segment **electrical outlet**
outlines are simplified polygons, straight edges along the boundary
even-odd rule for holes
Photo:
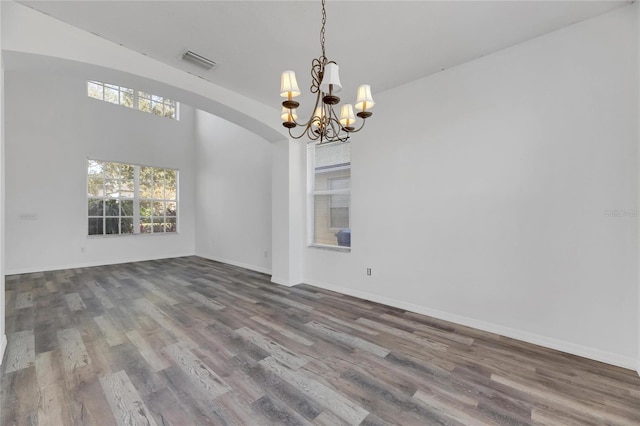
[[[366,271],[367,275],[370,276],[371,276],[372,272],[371,268],[367,268]]]

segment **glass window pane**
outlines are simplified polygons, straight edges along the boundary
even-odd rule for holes
[[[150,183],[152,182],[152,178],[153,168],[151,167],[140,167],[140,182]]]
[[[165,169],[165,199],[170,200],[177,200],[177,170]]]
[[[105,196],[110,197],[118,197],[119,193],[119,184],[120,186],[119,180],[107,179],[104,186],[105,188]]]
[[[120,211],[119,206],[119,200],[109,199],[110,200],[105,200],[105,216],[116,216],[116,217],[120,215],[119,212]]]
[[[139,213],[141,217],[147,217],[151,216],[151,203],[148,201],[141,201],[139,204]]]
[[[91,176],[97,176],[102,177],[103,175],[104,163],[99,161],[93,160],[88,160],[88,175]]]
[[[147,112],[151,112],[151,103],[149,99],[140,97],[138,100],[138,109],[141,111]]]
[[[314,242],[321,244],[337,245],[336,230],[330,227],[329,206],[329,195],[314,195]]]
[[[120,197],[123,198],[133,198],[134,194],[134,181],[132,180],[122,180],[124,181],[120,181]]]
[[[350,195],[348,194],[340,194],[336,195],[331,195],[330,202],[330,207],[333,208],[342,208],[349,207],[350,199]]]
[[[131,108],[133,108],[133,94],[125,91],[121,92],[120,103],[122,105]]]
[[[87,93],[89,97],[101,100],[103,100],[104,93],[102,84],[98,82],[89,81],[87,87]]]
[[[337,167],[330,167],[320,170],[316,169],[314,177],[314,189],[317,191],[321,190],[340,189],[348,189],[350,186],[350,168],[342,166]]]
[[[176,216],[177,212],[177,204],[178,203],[169,201],[167,202],[166,203],[166,215],[169,216]]]
[[[105,234],[119,234],[119,225],[120,219],[118,218],[106,218],[105,221]]]
[[[103,200],[101,199],[89,199],[88,202],[88,216],[102,216],[104,211],[103,204]]]
[[[160,233],[164,232],[164,218],[154,218],[153,221],[153,233]]]
[[[336,178],[330,178],[329,181],[329,185],[330,189],[349,189],[350,187],[350,177],[340,177]]]
[[[153,205],[153,213],[152,211],[153,216],[164,216],[165,212],[164,206],[165,208],[164,202],[154,202]]]
[[[349,207],[332,207],[330,210],[330,227],[336,229],[344,229],[349,228]]]
[[[151,233],[152,229],[152,223],[150,218],[149,217],[145,217],[140,219],[140,233]]]
[[[139,186],[139,196],[142,198],[152,198],[151,184],[149,183],[143,183],[141,182]]]
[[[133,234],[133,220],[132,216],[127,218],[121,218],[121,233],[124,234]]]
[[[108,178],[115,179],[119,179],[120,177],[120,165],[119,163],[107,162],[104,167],[105,173],[105,177]]]
[[[121,212],[121,216],[133,216],[133,200],[121,200],[120,202]]]
[[[165,170],[161,168],[154,168],[153,171],[153,179],[154,183],[160,184],[164,184]]]
[[[96,197],[99,196],[104,196],[104,179],[95,177],[90,177],[88,180],[88,195]]]
[[[161,102],[163,102],[163,98],[159,96],[155,95],[151,95],[151,97],[152,101],[157,102],[163,103]]]
[[[175,232],[177,231],[176,222],[176,217],[166,218],[165,231],[166,232]]]
[[[165,117],[174,118],[175,118],[175,109],[171,106],[169,106],[165,105],[164,114]]]
[[[114,86],[105,85],[104,92],[104,101],[111,103],[118,104],[119,104],[119,91],[118,89],[113,87]]]
[[[103,219],[101,218],[89,218],[88,221],[88,235],[102,235],[103,233]]]
[[[163,113],[164,111],[162,102],[158,102],[152,101],[151,106],[151,112],[156,115],[163,115]]]
[[[134,166],[129,164],[122,164],[120,165],[121,177],[122,179],[127,180],[133,181],[134,179]]]
[[[321,146],[315,146],[315,165],[316,169],[323,169],[329,167],[335,167],[341,165],[345,166],[350,164],[350,143],[334,143]]]
[[[154,183],[153,189],[152,198],[157,199],[164,199],[164,184],[161,182],[157,182],[159,183]]]

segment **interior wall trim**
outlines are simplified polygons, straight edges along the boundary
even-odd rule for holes
[[[499,325],[464,316],[441,311],[370,293],[315,281],[306,281],[310,285],[390,306],[481,330],[533,344],[616,366],[631,370],[636,370],[640,375],[640,360],[590,347],[577,344]]]
[[[195,253],[191,252],[187,253],[177,254],[162,257],[154,256],[141,257],[107,261],[97,261],[76,263],[72,264],[39,266],[35,267],[10,269],[5,272],[5,275],[12,275],[32,273],[53,271],[69,269],[94,267],[127,263],[177,258],[191,256],[195,256]]]

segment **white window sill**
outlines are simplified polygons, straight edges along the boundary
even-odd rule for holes
[[[114,238],[121,238],[134,237],[143,236],[141,237],[155,236],[178,235],[178,232],[171,232],[167,233],[140,233],[118,234],[114,234],[92,235],[87,235],[86,238],[91,239]]]
[[[308,247],[313,248],[328,250],[332,251],[343,252],[347,253],[351,252],[351,247],[347,247],[321,244],[313,243],[312,243],[308,245]]]

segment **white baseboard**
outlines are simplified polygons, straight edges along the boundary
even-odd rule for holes
[[[640,361],[632,358],[594,348],[581,345],[499,325],[455,314],[445,312],[366,292],[314,281],[307,281],[310,285],[371,301],[458,324],[489,332],[556,350],[628,369],[637,370],[640,375]]]
[[[297,283],[292,283],[292,282],[286,279],[274,276],[272,276],[271,282],[288,287],[292,287],[301,283],[295,282]]]
[[[263,273],[271,276],[271,270],[269,269],[258,266],[248,264],[218,257],[200,254],[196,254],[196,256],[215,261],[239,267],[257,272]]]
[[[26,274],[31,273],[54,271],[60,270],[91,267],[111,265],[146,261],[167,259],[191,256],[195,256],[195,253],[191,252],[192,253],[179,254],[163,257],[140,257],[117,260],[101,261],[83,262],[71,264],[59,265],[51,265],[34,267],[10,269],[6,271],[6,275]]]
[[[7,346],[7,339],[6,334],[3,334],[2,338],[0,342],[0,365],[1,365],[4,358],[4,354]]]

